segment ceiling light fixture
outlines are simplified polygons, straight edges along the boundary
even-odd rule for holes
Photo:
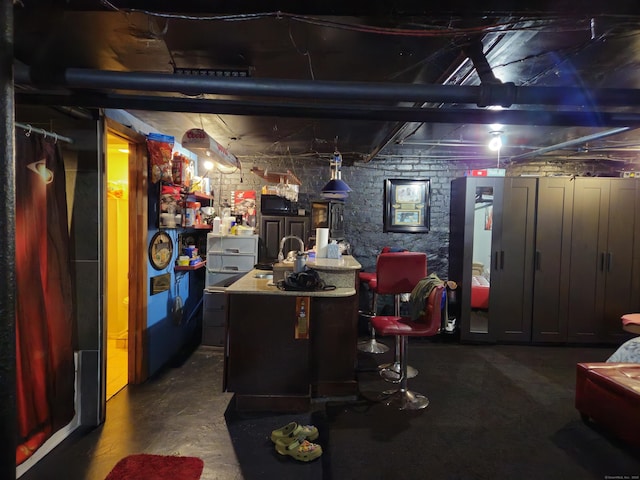
[[[488,148],[492,151],[497,152],[499,152],[502,147],[502,131],[490,131],[491,137],[488,144]]]
[[[352,191],[348,184],[341,179],[341,173],[342,155],[337,151],[335,151],[331,160],[330,166],[331,168],[331,180],[321,189],[321,197],[329,199],[343,199],[347,197],[348,193]]]
[[[206,159],[213,162],[221,173],[232,173],[241,168],[240,160],[231,153],[210,136],[202,129],[198,128],[194,128],[187,131],[183,136],[181,141],[182,147]]]
[[[208,171],[212,169],[214,167],[214,163],[213,162],[209,160],[205,160],[203,163],[203,165],[204,169]]]

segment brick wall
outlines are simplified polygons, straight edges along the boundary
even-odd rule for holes
[[[425,251],[428,256],[428,270],[446,280],[448,272],[449,213],[451,180],[464,175],[465,170],[476,168],[495,168],[496,160],[451,161],[428,158],[421,150],[407,151],[406,146],[400,154],[390,151],[367,163],[357,162],[351,165],[343,165],[342,177],[353,190],[345,203],[346,237],[352,248],[352,252],[365,269],[370,271],[374,269],[377,254],[385,246],[398,246],[414,251]],[[217,206],[219,199],[230,199],[232,189],[253,189],[259,192],[265,181],[250,172],[253,166],[274,171],[291,170],[302,182],[299,197],[301,208],[308,208],[309,200],[319,198],[319,192],[330,177],[329,161],[305,158],[301,159],[289,159],[242,160],[242,172],[228,175],[213,174],[213,183]],[[383,198],[384,180],[390,178],[431,179],[431,220],[429,233],[383,233]],[[601,176],[618,175],[605,164],[572,161],[558,162],[527,162],[506,167],[508,176],[528,175],[570,175]]]

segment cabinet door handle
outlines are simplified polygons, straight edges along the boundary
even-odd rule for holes
[[[240,253],[240,250],[237,248],[227,248],[226,247],[225,252],[232,253]]]
[[[611,272],[612,264],[612,254],[613,253],[609,252],[607,254],[607,272]]]
[[[535,267],[536,271],[539,271],[541,268],[541,253],[540,251],[536,251],[535,256]]]

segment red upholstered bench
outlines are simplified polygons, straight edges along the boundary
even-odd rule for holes
[[[631,333],[640,334],[640,313],[634,313],[630,314],[626,314],[621,317],[622,322],[624,330]]]
[[[577,363],[577,370],[575,400],[575,406],[585,420],[590,418],[622,440],[640,448],[640,363],[601,363]]]

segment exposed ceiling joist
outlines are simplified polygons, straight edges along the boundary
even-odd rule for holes
[[[72,94],[42,94],[18,92],[15,98],[21,103],[47,105],[71,105],[87,108],[112,108],[116,109],[239,115],[244,116],[262,116],[302,118],[342,119],[357,120],[444,123],[523,125],[606,127],[617,127],[640,126],[640,113],[588,111],[510,110],[497,110],[466,108],[430,108],[396,107],[385,105],[306,104],[287,102],[253,102],[229,100],[213,100],[157,96]]]

